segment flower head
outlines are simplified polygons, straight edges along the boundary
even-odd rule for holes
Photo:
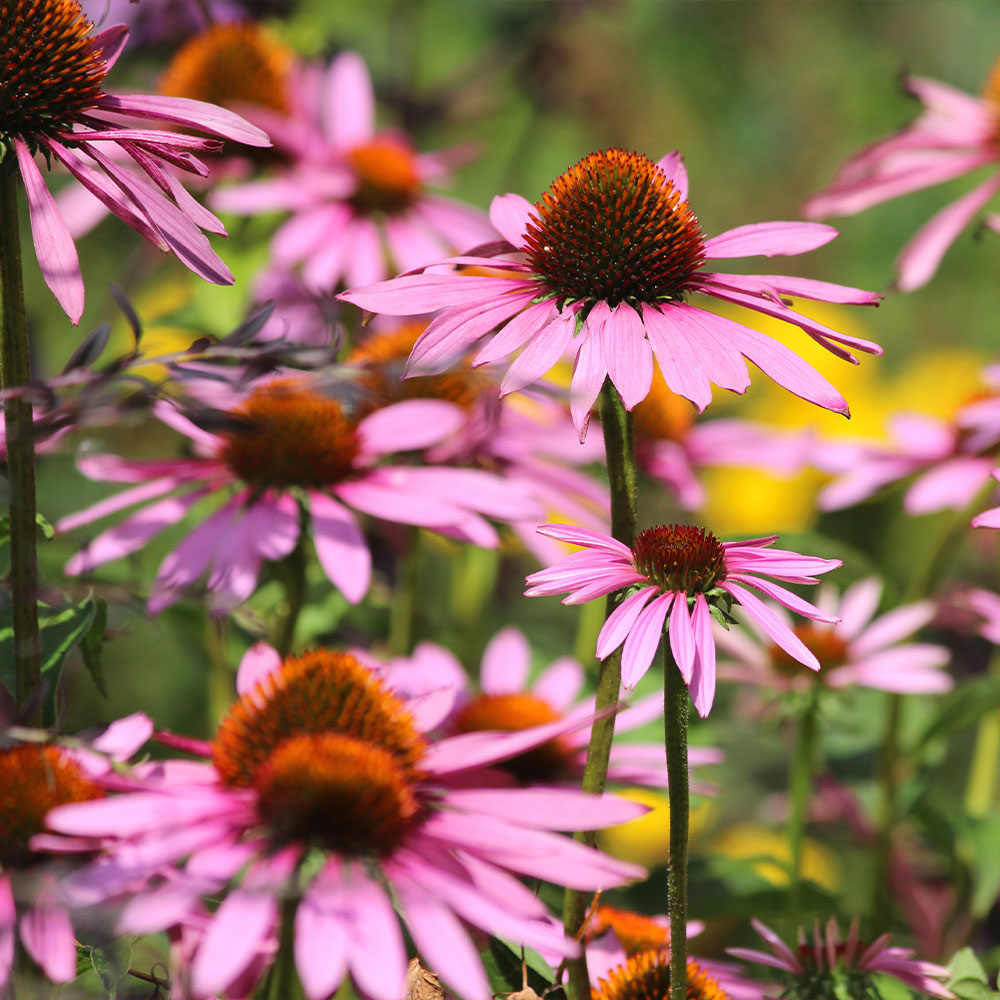
[[[57,160],[107,208],[164,252],[171,251],[188,267],[209,282],[232,284],[232,274],[211,248],[201,229],[224,234],[221,223],[187,194],[171,172],[171,167],[203,176],[208,170],[194,154],[222,147],[218,141],[165,130],[135,128],[118,117],[163,120],[254,146],[270,145],[267,135],[234,113],[199,101],[140,95],[111,95],[104,91],[105,77],[124,48],[129,30],[120,24],[93,35],[93,25],[84,15],[78,0],[11,0],[0,7],[0,153],[14,155],[27,195],[34,244],[43,276],[72,322],[78,322],[83,309],[84,291],[78,256],[71,236],[34,160],[36,152]],[[128,171],[106,153],[114,146],[139,172]]]
[[[109,769],[111,759],[127,759],[149,736],[153,728],[145,716],[136,715],[113,724],[87,746],[73,749],[35,742],[7,742],[0,750],[0,968],[0,991],[6,986],[12,970],[17,929],[24,948],[50,981],[62,983],[72,980],[77,974],[75,942],[70,907],[60,886],[69,869],[79,867],[76,857],[70,862],[54,857],[52,851],[81,849],[69,839],[44,834],[46,814],[57,806],[96,800],[105,796],[97,778]]]
[[[485,217],[472,208],[428,191],[428,186],[447,177],[450,154],[422,154],[413,149],[407,137],[395,131],[376,131],[374,94],[366,66],[358,54],[345,51],[324,71],[317,66],[296,66],[289,88],[290,113],[284,114],[257,108],[252,118],[270,132],[283,163],[275,177],[231,186],[213,194],[213,206],[245,216],[277,211],[292,215],[277,231],[272,242],[272,266],[286,270],[300,266],[309,288],[330,292],[340,283],[365,284],[383,279],[395,269],[405,270],[497,237]],[[410,316],[422,312],[419,307],[409,310]]]
[[[707,529],[677,524],[647,528],[638,535],[631,547],[586,528],[549,524],[538,529],[551,538],[584,547],[550,567],[528,576],[528,597],[567,593],[564,604],[582,603],[622,589],[630,591],[607,620],[598,637],[596,655],[603,659],[624,643],[622,658],[622,683],[631,688],[648,669],[666,629],[672,654],[685,680],[700,716],[708,715],[714,698],[716,669],[711,619],[736,603],[790,656],[816,671],[821,664],[785,622],[747,588],[757,589],[803,617],[831,623],[838,620],[772,581],[761,578],[760,574],[799,584],[817,584],[815,576],[841,566],[840,561],[823,559],[771,548],[776,536],[739,542],[721,542]]]
[[[803,211],[810,218],[855,214],[873,205],[968,174],[983,167],[995,168],[989,177],[935,215],[906,245],[896,261],[899,288],[907,292],[924,286],[934,275],[945,253],[966,226],[1000,189],[1000,144],[996,141],[1000,132],[1000,61],[996,63],[982,96],[972,96],[939,81],[918,77],[905,78],[905,89],[924,104],[924,111],[911,125],[858,151],[842,165],[829,185],[806,202]],[[985,220],[988,227],[1000,232],[1000,216],[992,213]]]
[[[639,952],[627,959],[624,964],[610,970],[591,990],[592,1000],[661,1000],[670,996],[671,974],[669,950],[660,949]],[[727,995],[716,980],[693,958],[687,961],[687,1000],[727,1000]]]
[[[473,364],[499,361],[520,350],[501,383],[502,395],[537,381],[569,351],[576,358],[572,384],[572,418],[583,437],[591,408],[607,376],[630,410],[651,390],[654,353],[669,387],[702,409],[712,400],[711,382],[740,393],[749,386],[746,358],[792,392],[823,407],[846,413],[847,404],[836,390],[796,354],[758,331],[690,304],[687,299],[697,292],[793,323],[833,353],[856,361],[840,344],[878,354],[878,345],[839,333],[800,314],[785,301],[786,296],[873,305],[880,296],[861,290],[793,277],[719,274],[701,270],[706,262],[720,258],[798,254],[821,246],[837,235],[833,229],[808,223],[773,222],[740,227],[706,240],[687,200],[687,176],[679,155],[673,152],[656,163],[639,154],[612,149],[589,155],[563,174],[534,206],[513,193],[494,199],[490,217],[507,242],[440,263],[501,269],[507,276],[443,273],[439,266],[366,288],[353,288],[340,297],[371,311],[399,315],[442,309],[417,343],[410,358],[409,372],[443,370],[480,338],[501,327],[475,354]],[[515,254],[510,260],[485,254]]]
[[[551,831],[602,826],[636,814],[638,808],[621,800],[565,790],[498,789],[479,769],[573,729],[572,720],[519,733],[475,733],[434,742],[422,730],[418,707],[393,687],[392,671],[372,672],[351,654],[320,649],[282,661],[273,650],[259,645],[245,657],[236,682],[241,695],[220,725],[213,743],[200,749],[207,760],[150,765],[115,783],[125,794],[54,810],[48,821],[56,830],[113,838],[106,855],[75,878],[71,890],[94,901],[131,886],[135,894],[121,916],[123,929],[146,930],[182,922],[191,912],[203,919],[202,894],[223,895],[195,947],[190,969],[192,993],[218,992],[274,950],[282,900],[294,900],[294,958],[308,1000],[320,1000],[335,991],[348,970],[362,993],[377,1000],[398,1000],[407,966],[400,919],[422,956],[460,996],[483,1000],[491,994],[466,925],[567,955],[576,947],[551,925],[537,896],[513,876],[521,874],[588,889],[617,885],[641,872]]]
[[[838,597],[831,586],[824,584],[815,603],[820,609],[840,619],[835,623],[811,622],[792,628],[795,634],[820,662],[821,672],[806,676],[800,663],[775,644],[762,645],[748,638],[743,630],[717,631],[716,640],[724,652],[734,659],[720,665],[719,674],[727,679],[774,687],[785,690],[797,690],[816,682],[835,689],[859,686],[902,693],[940,693],[952,689],[952,677],[941,669],[949,660],[949,652],[944,646],[903,641],[934,618],[935,606],[931,601],[911,603],[874,618],[882,590],[882,582],[872,577],[853,584]],[[774,613],[787,619],[780,608]],[[753,631],[755,623],[751,618],[748,623]]]
[[[208,584],[222,613],[251,596],[263,560],[281,560],[295,549],[302,532],[302,512],[307,510],[317,557],[331,580],[353,604],[369,590],[371,554],[353,509],[381,519],[419,526],[488,548],[498,545],[497,531],[482,516],[523,519],[537,516],[538,508],[524,488],[483,470],[384,462],[391,453],[424,448],[455,431],[464,416],[454,405],[433,400],[409,400],[357,418],[332,392],[330,385],[299,373],[280,373],[244,384],[212,383],[215,403],[226,408],[216,432],[204,431],[166,401],[157,405],[156,416],[193,442],[195,457],[128,461],[108,454],[81,457],[79,468],[93,479],[140,484],[60,521],[56,530],[65,531],[140,503],[146,505],[97,537],[69,562],[67,572],[75,575],[140,548],[159,532],[182,519],[200,499],[216,493],[227,497],[222,506],[196,527],[162,563],[148,603],[155,612],[176,601],[183,591],[210,569]]]
[[[910,949],[890,946],[892,936],[886,933],[868,945],[859,939],[859,917],[852,920],[846,941],[841,941],[836,921],[831,917],[822,933],[817,920],[810,942],[804,929],[800,928],[797,949],[790,949],[769,927],[754,919],[753,926],[770,948],[770,953],[741,948],[726,949],[732,956],[781,970],[786,974],[786,988],[782,996],[793,998],[832,997],[842,995],[834,989],[836,983],[845,981],[851,998],[879,1000],[880,994],[872,977],[872,973],[885,973],[915,991],[946,1000],[954,996],[942,983],[949,975],[948,970],[938,965],[916,959]]]
[[[432,692],[451,691],[453,698],[439,725],[443,732],[526,731],[537,725],[590,717],[594,711],[594,697],[580,698],[585,676],[582,665],[568,656],[553,661],[529,684],[532,651],[524,634],[510,626],[497,633],[488,644],[480,664],[478,690],[469,685],[466,673],[450,651],[429,642],[420,643],[411,658],[392,661],[396,676],[406,676],[409,691]],[[523,784],[579,785],[586,758],[590,730],[584,726],[501,763],[498,767]],[[611,753],[608,778],[613,783],[665,787],[667,779],[662,741],[654,744],[616,741]],[[621,711],[616,718],[616,734],[635,730],[662,716],[662,693],[654,694]],[[723,759],[720,750],[693,746],[688,753],[690,766],[719,763]],[[714,792],[713,786],[694,781],[693,790],[705,793]]]

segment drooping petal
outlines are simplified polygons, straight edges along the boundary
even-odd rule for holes
[[[46,283],[73,324],[78,324],[84,307],[84,288],[77,252],[72,238],[45,183],[32,155],[23,141],[13,136],[12,140],[27,198],[32,235],[37,258]]]
[[[622,683],[625,688],[632,688],[648,669],[660,646],[666,614],[674,601],[674,593],[665,593],[655,598],[640,612],[625,641],[622,653]]]
[[[73,930],[67,910],[56,901],[57,892],[53,879],[45,879],[37,897],[22,915],[20,922],[20,936],[26,950],[50,980],[57,983],[68,982],[76,977],[76,948]]]
[[[623,301],[615,307],[608,318],[604,330],[605,362],[609,376],[618,391],[627,410],[631,410],[648,395],[653,375],[653,357],[642,320],[633,308]]]
[[[358,604],[367,592],[371,576],[371,554],[362,532],[351,512],[324,492],[316,490],[310,492],[310,516],[313,527],[313,540],[319,562],[330,579],[350,603]]]
[[[575,328],[575,315],[569,310],[564,310],[549,321],[547,325],[535,335],[509,367],[502,379],[500,389],[501,396],[520,389],[536,381],[545,374],[562,358],[570,344]]]
[[[796,660],[813,670],[820,670],[820,665],[814,654],[805,646],[792,630],[775,612],[749,591],[737,584],[726,581],[720,585],[735,598],[767,636]]]
[[[599,633],[596,645],[596,657],[603,659],[624,642],[639,615],[649,601],[659,591],[656,586],[648,586],[625,598],[608,617]]]
[[[370,77],[365,62],[357,52],[344,51],[333,60],[327,72],[323,90],[322,123],[327,136],[334,147],[342,151],[365,143],[373,137],[375,124],[375,100]]]
[[[696,650],[696,659],[689,688],[692,700],[699,715],[703,718],[709,714],[714,700],[716,673],[716,653],[711,624],[711,616],[705,596],[699,593],[696,597],[691,620]]]

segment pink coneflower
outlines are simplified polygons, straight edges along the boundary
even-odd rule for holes
[[[950,420],[914,413],[899,414],[889,422],[890,442],[886,444],[852,441],[817,442],[812,461],[817,467],[838,477],[819,494],[818,502],[822,509],[839,509],[860,502],[884,487],[912,476],[914,480],[905,493],[903,505],[908,514],[929,513],[948,508],[959,509],[969,504],[988,483],[997,462],[996,452],[1000,446],[1000,367],[991,366],[983,373],[989,392],[961,407]]]
[[[470,688],[465,671],[449,651],[428,641],[419,645],[411,658],[393,662],[397,670],[405,669],[410,684],[418,683],[423,690],[452,687],[456,700],[440,725],[444,732],[518,731],[567,719],[586,719],[594,714],[594,697],[580,698],[586,676],[583,667],[571,657],[561,657],[546,667],[529,686],[531,649],[523,633],[511,626],[498,632],[488,644],[480,664],[478,693]],[[523,784],[580,784],[590,737],[589,726],[561,736],[499,766]],[[615,741],[611,754],[607,780],[620,784],[666,787],[667,780],[662,739],[654,744]],[[618,713],[615,734],[631,731],[662,717],[664,696],[659,692]],[[692,747],[688,757],[690,766],[720,763],[724,756],[716,748]],[[712,794],[715,787],[694,781],[693,790]]]
[[[70,908],[60,884],[77,862],[57,861],[48,850],[73,849],[67,838],[44,835],[49,845],[36,845],[31,838],[44,832],[47,811],[59,805],[96,799],[105,794],[96,779],[111,768],[111,761],[128,759],[150,736],[153,728],[146,716],[136,715],[118,721],[86,746],[70,749],[51,744],[6,741],[0,752],[0,948],[0,991],[4,990],[11,975],[18,930],[23,947],[49,980],[61,984],[77,977],[76,949]]]
[[[484,215],[471,207],[428,191],[426,185],[447,179],[449,154],[417,154],[402,133],[376,130],[374,94],[365,64],[357,53],[346,52],[335,58],[325,73],[317,66],[301,66],[295,71],[289,90],[291,114],[283,115],[263,110],[246,111],[271,134],[278,152],[288,163],[273,178],[237,185],[215,192],[211,204],[219,209],[249,216],[273,211],[291,213],[291,218],[280,227],[272,241],[272,266],[288,269],[301,265],[307,284],[320,291],[332,291],[341,281],[348,285],[372,283],[391,273],[425,264],[444,255],[497,237]],[[410,315],[427,311],[418,307],[408,311]]]
[[[492,994],[466,926],[567,955],[576,947],[547,922],[544,904],[511,873],[591,890],[620,884],[645,873],[550,831],[598,828],[637,815],[637,806],[609,796],[589,796],[566,789],[498,789],[479,779],[479,769],[573,729],[569,721],[520,733],[474,733],[429,743],[403,700],[352,655],[320,649],[282,662],[272,651],[257,648],[242,663],[236,683],[241,695],[202,752],[212,761],[168,762],[115,782],[126,794],[54,810],[48,822],[60,832],[117,839],[105,857],[76,879],[70,889],[96,897],[155,879],[136,893],[122,915],[122,929],[147,930],[176,923],[207,892],[225,897],[211,916],[190,966],[191,991],[198,996],[224,989],[266,950],[294,905],[294,959],[307,998],[319,1000],[334,992],[348,971],[362,994],[375,1000],[398,1000],[407,966],[400,919],[422,957],[463,999],[484,1000]]]
[[[911,949],[890,946],[891,934],[884,934],[869,945],[861,941],[858,934],[859,918],[853,917],[846,942],[841,940],[836,922],[831,916],[823,934],[817,921],[810,943],[804,930],[800,927],[798,947],[793,951],[769,928],[757,919],[751,923],[770,948],[770,953],[742,948],[727,948],[729,955],[784,971],[789,978],[789,992],[796,995],[834,995],[834,980],[849,978],[855,988],[851,994],[876,998],[881,996],[869,978],[872,973],[883,973],[896,979],[915,991],[946,1000],[952,1000],[953,994],[939,981],[948,979],[950,974],[944,967],[914,958]]]
[[[882,591],[882,581],[872,577],[853,584],[838,598],[834,589],[825,583],[820,589],[816,604],[822,611],[840,620],[834,624],[810,623],[792,628],[795,634],[816,657],[821,667],[820,673],[806,675],[799,663],[778,647],[753,641],[743,630],[715,631],[719,648],[733,660],[719,664],[719,675],[729,680],[791,691],[805,689],[815,682],[836,689],[858,686],[900,693],[941,693],[952,689],[953,679],[942,668],[951,656],[945,647],[926,643],[902,642],[934,618],[936,604],[928,600],[901,606],[873,619]],[[775,615],[787,619],[782,609],[775,608]],[[751,619],[748,624],[753,631],[756,623]]]
[[[78,323],[84,304],[84,289],[76,247],[34,158],[37,152],[56,159],[107,208],[161,250],[173,253],[194,272],[212,283],[231,284],[234,278],[200,230],[226,234],[220,222],[186,192],[170,168],[204,176],[208,169],[192,154],[222,148],[219,141],[166,130],[134,128],[134,118],[161,120],[255,146],[270,145],[266,134],[231,111],[198,101],[147,95],[110,95],[103,90],[104,78],[122,52],[129,30],[120,24],[95,35],[77,0],[11,0],[0,7],[0,51],[4,52],[0,81],[0,145],[15,156],[26,191],[35,251],[46,282],[73,323]],[[107,153],[114,147],[142,173],[126,170]]]
[[[148,601],[154,613],[171,604],[206,571],[218,612],[230,609],[252,595],[263,560],[281,560],[298,545],[305,523],[309,523],[317,556],[327,575],[350,602],[357,603],[369,589],[371,554],[353,509],[377,518],[422,527],[488,548],[500,543],[496,531],[482,516],[522,519],[537,515],[537,506],[524,490],[482,470],[423,465],[383,464],[390,453],[423,448],[452,432],[463,421],[460,409],[436,400],[412,400],[381,409],[357,420],[316,381],[297,374],[263,379],[243,390],[228,409],[230,428],[214,433],[201,429],[164,401],[155,411],[159,419],[192,441],[193,458],[129,460],[110,455],[89,455],[78,460],[80,469],[92,479],[140,484],[59,521],[56,529],[63,532],[138,504],[149,504],[96,537],[66,565],[72,576],[142,548],[157,533],[180,521],[201,499],[214,494],[230,494],[223,505],[195,528],[161,564]]]
[[[649,998],[666,998],[670,996],[672,974],[669,950],[658,949],[639,952],[625,959],[623,963],[607,970],[597,983],[592,983],[591,1000],[645,1000]],[[686,966],[686,1000],[728,1000],[728,995],[724,988],[698,960],[688,959]]]
[[[583,547],[555,565],[528,576],[527,597],[568,593],[563,604],[582,603],[628,587],[631,592],[608,618],[597,639],[596,656],[603,659],[624,643],[622,658],[622,684],[629,689],[645,674],[657,650],[664,631],[668,632],[671,652],[688,687],[698,712],[703,718],[710,711],[715,694],[716,654],[711,621],[736,602],[783,651],[811,669],[819,670],[820,662],[781,618],[747,587],[752,587],[806,618],[827,622],[838,620],[758,573],[796,584],[817,584],[815,576],[839,567],[841,562],[770,548],[777,536],[724,543],[704,528],[678,524],[648,528],[638,534],[631,548],[612,538],[581,527],[549,524],[537,529],[552,538]]]
[[[454,263],[507,270],[509,277],[442,273],[439,268],[344,293],[341,297],[372,312],[400,315],[443,310],[418,342],[410,359],[410,371],[440,370],[497,327],[501,328],[476,353],[473,364],[499,361],[520,350],[500,386],[503,394],[536,382],[568,352],[573,353],[572,412],[581,436],[604,379],[609,376],[629,410],[650,391],[654,353],[669,387],[702,409],[712,400],[711,382],[739,393],[751,383],[744,357],[792,392],[823,407],[847,414],[848,406],[838,391],[794,352],[758,331],[688,303],[693,292],[741,305],[800,327],[811,337],[838,356],[857,361],[841,345],[880,354],[878,345],[841,334],[798,313],[785,302],[785,296],[854,304],[874,304],[880,296],[863,290],[795,277],[723,274],[700,270],[707,261],[734,257],[792,255],[818,248],[837,236],[835,229],[810,223],[776,222],[742,226],[706,240],[688,203],[686,170],[675,152],[656,163],[641,155],[614,149],[590,155],[561,175],[535,206],[513,193],[493,199],[490,215],[506,242],[442,264]],[[486,254],[517,254],[511,261]]]
[[[924,104],[924,111],[910,126],[859,151],[843,164],[828,187],[808,200],[802,210],[810,218],[855,214],[873,205],[921,189],[934,186],[990,165],[995,170],[986,180],[936,214],[906,245],[896,262],[899,289],[907,292],[921,287],[933,277],[945,252],[1000,188],[998,132],[1000,125],[1000,64],[998,60],[980,98],[972,96],[943,83],[926,78],[907,77],[904,88]],[[986,215],[986,226],[1000,232],[1000,215]]]

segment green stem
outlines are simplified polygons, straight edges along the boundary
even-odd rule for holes
[[[296,988],[296,975],[294,955],[294,927],[297,904],[297,900],[291,896],[283,901],[281,907],[279,948],[270,972],[268,987],[268,1000],[291,1000],[299,994]]]
[[[611,506],[611,535],[628,546],[634,541],[637,476],[632,415],[626,411],[616,389],[607,379],[600,394],[600,414],[605,443]],[[582,782],[583,792],[599,794],[604,791],[610,757],[621,679],[621,652],[620,648],[600,663],[594,710],[605,713],[593,723]],[[580,932],[586,918],[589,896],[580,890],[567,889],[564,899],[564,924],[567,935],[574,937]],[[590,1000],[591,992],[585,950],[580,956],[567,962],[569,1000]],[[607,596],[606,617],[616,608],[621,599],[621,591]],[[577,839],[593,846],[596,840],[592,830],[577,835]]]
[[[304,547],[302,541],[303,536],[300,532],[300,541],[289,555],[281,561],[279,570],[285,590],[286,600],[286,610],[276,633],[274,646],[283,659],[288,655],[293,645],[295,628],[305,601],[306,583],[306,567]]]
[[[898,747],[903,705],[903,697],[898,694],[889,694],[884,735],[878,762],[879,807],[874,852],[874,867],[872,883],[872,901],[871,906],[873,935],[879,935],[889,928],[891,913],[891,895],[889,882],[891,849],[896,817],[896,793],[900,777],[900,756]]]
[[[407,550],[399,560],[399,570],[391,600],[388,644],[390,653],[399,656],[410,655],[416,632],[416,620],[419,607],[420,566],[422,558],[420,528],[414,527],[409,530]]]
[[[17,703],[26,724],[40,726],[42,722],[41,659],[37,610],[38,577],[37,573],[35,473],[32,409],[28,402],[14,398],[4,402],[4,410],[9,493],[10,573]],[[0,386],[5,389],[28,383],[30,379],[29,347],[23,289],[18,212],[18,174],[15,156],[8,154],[0,169],[0,293],[2,297],[2,334],[0,340]]]
[[[966,812],[972,817],[981,818],[989,815],[996,805],[998,782],[998,772],[1000,768],[1000,710],[993,710],[983,717],[979,724],[968,777],[965,799]],[[995,650],[989,664],[989,673],[994,677],[1000,676],[1000,650]]]
[[[670,930],[671,1000],[684,1000],[687,996],[687,879],[690,806],[688,756],[688,726],[689,696],[687,686],[671,654],[669,643],[665,634],[661,639],[664,670],[664,724],[670,820],[669,831],[668,908]]]
[[[810,692],[807,702],[798,721],[794,750],[790,764],[790,775],[789,780],[791,805],[788,824],[788,839],[790,847],[789,881],[789,937],[794,940],[797,929],[801,904],[802,886],[802,858],[808,802],[810,798],[817,737],[818,688],[815,684]]]

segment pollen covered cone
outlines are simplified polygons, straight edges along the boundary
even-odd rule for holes
[[[345,360],[347,364],[358,366],[362,371],[360,379],[363,392],[358,405],[365,412],[408,399],[436,399],[455,404],[465,410],[470,411],[487,400],[493,401],[496,391],[494,382],[485,372],[463,363],[448,372],[435,375],[414,375],[405,379],[401,377],[406,362],[417,340],[426,328],[426,322],[408,322],[385,331],[371,334],[353,348]]]
[[[106,68],[105,61],[92,45],[90,35],[94,25],[84,16],[79,0],[1,0],[0,5],[0,143],[4,143],[12,136],[20,138],[34,151],[37,138],[53,137],[66,130],[100,99]]]
[[[669,1000],[671,979],[669,951],[661,949],[641,952],[628,958],[625,964],[613,970],[592,989],[592,1000]],[[704,971],[695,960],[689,959],[687,963],[687,1000],[727,1000],[727,995],[715,980]]]
[[[772,644],[768,650],[771,666],[780,673],[792,675],[809,674],[818,684],[828,679],[829,672],[848,661],[849,653],[849,645],[845,639],[829,628],[819,628],[811,624],[801,624],[793,627],[794,634],[813,654],[820,664],[821,670],[817,673],[805,667],[777,645]]]
[[[598,906],[587,928],[587,940],[598,936],[608,930],[612,930],[628,956],[643,952],[661,950],[669,947],[669,926],[651,917],[631,911],[623,910],[609,906]]]
[[[104,792],[85,776],[81,768],[55,746],[20,745],[0,750],[0,868],[26,866],[38,858],[29,846],[31,838],[45,829],[45,817],[49,810],[61,805],[101,798]]]
[[[661,525],[643,530],[635,539],[632,549],[636,568],[664,590],[681,591],[687,594],[704,593],[725,576],[725,566],[722,545],[716,536],[706,529],[688,525],[672,524],[668,526]]]
[[[350,654],[321,650],[286,659],[280,668],[237,702],[218,728],[212,758],[223,784],[256,788],[259,813],[278,842],[307,842],[348,855],[388,854],[400,844],[422,813],[416,790],[425,744],[404,704],[382,685],[381,681]]]
[[[252,486],[286,488],[292,486],[317,487],[340,482],[350,473],[359,451],[356,423],[346,416],[339,402],[321,392],[302,377],[272,381],[256,389],[230,413],[246,425],[224,433],[225,443],[219,457],[240,479]]]
[[[561,720],[562,716],[544,700],[530,693],[508,693],[480,694],[467,703],[455,718],[453,725],[456,732],[463,733],[482,731],[521,731]],[[557,737],[497,765],[512,774],[523,784],[559,782],[573,776],[576,753],[568,737]]]
[[[623,302],[633,306],[681,298],[691,277],[706,258],[700,224],[674,183],[648,157],[615,148],[589,155],[557,178],[535,206],[523,237],[528,262],[560,304],[573,301],[604,302],[613,307]]]
[[[259,24],[248,21],[217,24],[188,41],[175,55],[160,81],[159,90],[164,95],[198,100],[230,108],[251,104],[284,115],[289,113],[289,75],[293,59],[293,52]]]

